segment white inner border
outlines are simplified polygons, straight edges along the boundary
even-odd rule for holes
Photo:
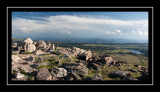
[[[147,86],[152,85],[153,85],[154,81],[153,83],[154,78],[153,80],[154,76],[153,75],[154,74],[153,63],[154,65],[153,60],[153,30],[154,32],[153,27],[153,18],[154,14],[153,16],[154,8],[152,7],[7,7],[6,10],[7,17],[6,22],[7,20],[6,24],[7,22],[7,47],[8,45],[8,9],[11,8],[151,8],[152,9],[152,84],[8,84],[8,46],[7,49],[7,62],[6,63],[7,67],[6,71],[7,69],[7,75],[6,73],[7,79],[7,85],[42,85],[40,86],[47,85],[70,85],[74,86],[83,85],[110,85],[114,86],[115,85],[116,86],[117,85],[121,86],[119,85],[125,86],[126,85],[127,86],[132,85],[130,86],[147,85],[145,86],[149,85]]]

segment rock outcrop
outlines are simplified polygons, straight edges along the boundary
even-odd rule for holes
[[[65,63],[60,66],[60,67],[64,68],[69,72],[73,71],[77,73],[79,75],[83,75],[81,76],[89,74],[88,73],[88,69],[84,64],[80,63]]]
[[[56,77],[59,78],[66,77],[67,75],[67,70],[63,68],[53,68],[51,72],[55,73]]]
[[[62,54],[64,54],[68,56],[76,56],[79,58],[77,59],[83,60],[87,60],[87,61],[92,58],[92,52],[90,50],[86,51],[86,50],[75,47],[71,48],[73,49],[67,48],[62,48],[57,51],[60,52]]]
[[[26,52],[34,52],[36,49],[35,45],[34,45],[32,40],[30,39],[32,38],[28,38],[23,41],[22,49]]]
[[[25,77],[25,75],[18,72],[16,74],[16,78],[19,79]]]
[[[39,40],[36,44],[36,48],[41,50],[45,50],[46,48],[46,44],[43,40]]]
[[[101,75],[100,74],[96,74],[96,75],[91,78],[91,79],[95,81],[96,80],[97,81],[98,80],[102,80],[103,79]]]
[[[92,77],[88,77],[83,80],[87,81],[102,81],[103,79],[101,75],[102,74],[97,74]]]
[[[53,51],[52,52],[55,50],[55,46],[56,45],[52,44],[49,49],[49,51]]]
[[[22,59],[20,57],[16,55],[12,55],[12,62],[18,62]]]
[[[89,63],[88,66],[88,68],[91,68],[95,70],[100,70],[102,67],[95,63]]]
[[[66,80],[72,81],[75,80],[81,80],[82,79],[76,72],[72,71],[68,72],[68,73],[66,77]]]
[[[47,68],[41,68],[38,72],[36,76],[36,80],[52,80],[52,78],[51,74],[48,70]]]

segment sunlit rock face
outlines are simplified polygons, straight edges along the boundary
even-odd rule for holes
[[[36,49],[45,50],[47,46],[45,42],[43,40],[40,40],[36,43],[35,47],[36,45]]]
[[[34,45],[32,40],[30,39],[32,38],[28,38],[23,41],[22,49],[26,52],[34,52],[36,49],[35,45]]]

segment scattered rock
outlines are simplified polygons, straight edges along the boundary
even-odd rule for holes
[[[86,67],[88,63],[89,62],[82,60],[78,60],[80,61],[76,61],[76,63],[81,63],[85,65]]]
[[[24,77],[25,75],[18,72],[16,74],[16,78],[19,79]]]
[[[121,67],[121,64],[119,62],[115,62],[114,66],[117,67]]]
[[[95,63],[89,63],[88,66],[88,68],[91,68],[95,70],[100,70],[102,67]]]
[[[53,72],[55,73],[57,78],[66,77],[67,75],[67,70],[63,68],[53,68],[52,71]]]
[[[111,71],[109,75],[111,77],[119,77],[121,79],[130,78],[131,76],[131,74],[127,72],[123,71]]]
[[[96,74],[96,75],[91,78],[91,79],[95,81],[102,80],[103,80],[102,76],[100,74]]]
[[[81,78],[76,72],[72,71],[68,73],[66,79],[67,80],[71,81],[72,80],[81,80]]]
[[[41,68],[38,72],[36,76],[36,80],[52,80],[52,78],[51,74],[48,70],[47,68]]]
[[[73,71],[77,73],[78,74],[83,76],[84,75],[88,75],[88,69],[84,64],[80,63],[63,63],[60,67],[64,68],[69,72]]]
[[[20,57],[16,55],[12,55],[12,62],[18,62],[22,59]]]
[[[114,62],[113,61],[112,57],[108,56],[110,57],[105,57],[105,62],[103,63],[109,66],[113,65]]]
[[[83,80],[87,81],[102,81],[103,79],[101,75],[99,74],[97,74],[92,77],[88,77]]]
[[[50,51],[54,51],[55,50],[55,46],[56,45],[52,44],[49,49]]]
[[[148,68],[142,67],[140,65],[138,66],[139,70],[139,71],[144,72],[148,72]]]
[[[88,60],[92,58],[92,52],[89,50],[85,52],[86,56],[86,60]]]

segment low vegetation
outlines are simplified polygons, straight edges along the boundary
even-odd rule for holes
[[[84,79],[88,77],[92,77],[96,75],[96,74],[100,74],[102,76],[103,80],[121,80],[120,78],[116,78],[112,76],[110,76],[110,72],[113,71],[124,71],[129,72],[134,79],[141,76],[140,72],[134,72],[129,70],[139,70],[138,67],[133,66],[136,65],[140,65],[143,67],[149,68],[148,67],[148,49],[147,44],[108,44],[93,44],[79,43],[75,44],[69,43],[71,44],[65,43],[61,43],[59,44],[57,43],[58,47],[56,49],[51,53],[41,54],[43,55],[37,56],[35,58],[35,63],[38,63],[36,67],[35,68],[39,70],[39,69],[44,68],[50,69],[56,67],[58,67],[64,63],[74,63],[78,61],[81,61],[75,56],[69,56],[62,54],[61,55],[58,51],[58,48],[60,49],[62,47],[72,48],[74,46],[83,49],[87,50],[91,50],[94,54],[103,55],[109,55],[116,61],[127,61],[127,64],[122,63],[119,67],[115,66],[109,67],[111,66],[104,65],[99,67],[103,67],[99,70],[98,70],[90,68],[89,69],[87,65],[88,71],[88,75],[84,75]],[[20,73],[25,75],[29,77],[28,79],[30,80],[34,80],[35,78],[34,74],[30,73],[31,74],[24,72],[26,71],[21,70]],[[130,51],[133,50],[137,50],[142,52],[144,54],[136,54]],[[29,52],[22,52],[22,55],[31,55],[35,53]],[[12,72],[12,76],[14,79],[15,75],[15,72]],[[12,55],[17,55],[17,53],[12,53]],[[82,59],[81,59],[82,61],[84,60]],[[85,61],[88,62],[90,61]],[[39,64],[41,65],[38,65]]]

